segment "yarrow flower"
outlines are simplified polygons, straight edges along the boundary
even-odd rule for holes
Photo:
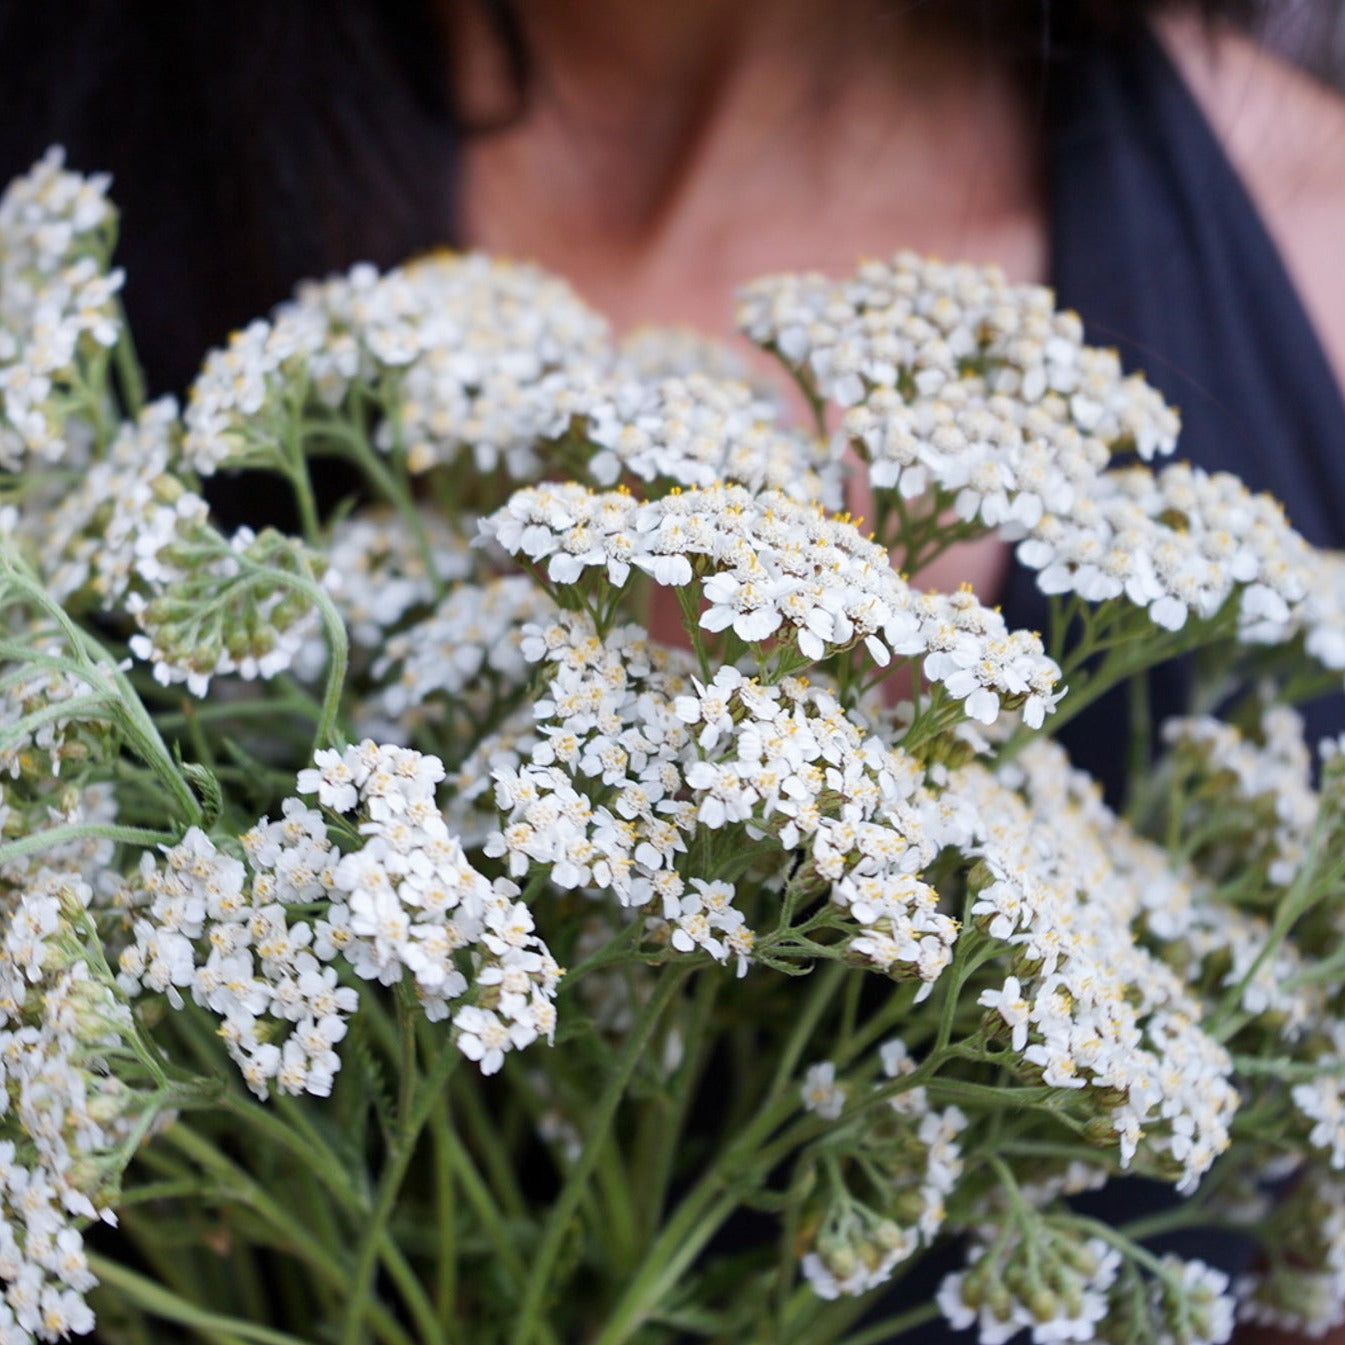
[[[20,885],[5,885],[0,897],[0,1047],[4,1086],[0,1140],[0,1327],[5,1339],[53,1341],[92,1330],[95,1321],[84,1297],[97,1283],[84,1248],[81,1226],[94,1218],[114,1223],[119,1180],[135,1143],[151,1127],[165,1104],[155,1080],[120,1061],[142,1047],[125,999],[106,976],[89,912],[94,891],[79,873],[36,865]]]
[[[799,1268],[814,1292],[824,1300],[865,1293],[888,1281],[898,1267],[921,1248],[932,1245],[946,1221],[945,1203],[964,1173],[959,1139],[969,1120],[956,1106],[941,1111],[930,1107],[923,1088],[895,1094],[889,1106],[861,1114],[825,1137],[828,1150],[851,1159],[853,1170],[869,1174],[869,1182],[837,1183],[841,1168],[828,1166],[830,1181],[824,1185],[819,1219]],[[834,1067],[826,1061],[808,1069],[803,1092],[805,1106],[824,1119],[835,1120],[841,1113],[848,1091],[834,1080]],[[889,1080],[913,1069],[899,1039],[882,1048],[883,1072]]]
[[[152,665],[154,680],[165,686],[184,684],[193,695],[205,696],[213,677],[234,673],[245,680],[272,678],[292,667],[316,637],[322,619],[311,593],[317,589],[313,560],[299,542],[268,530],[259,535],[244,527],[227,540],[204,525],[179,546],[171,544],[158,554],[172,569],[149,593],[131,593],[125,605],[141,630],[128,641],[133,655]]]
[[[1098,1239],[1073,1238],[1037,1220],[1021,1231],[1008,1231],[990,1248],[978,1244],[971,1250],[969,1270],[945,1277],[935,1298],[947,1322],[957,1331],[975,1326],[980,1345],[1002,1345],[1027,1328],[1035,1345],[1059,1341],[1090,1341],[1109,1312],[1109,1294],[1121,1267],[1121,1254]],[[1031,1239],[1032,1253],[1023,1256],[1023,1242]]]
[[[87,177],[65,171],[63,151],[53,148],[28,173],[14,180],[0,197],[0,466],[10,471],[58,463],[74,468],[82,466],[97,433],[78,385],[80,366],[116,345],[122,334],[117,296],[125,275],[107,266],[115,213],[105,194],[111,178],[106,175]]]
[[[971,803],[968,853],[981,859],[970,912],[986,933],[1015,948],[1014,973],[980,995],[992,1023],[1021,1057],[1020,1071],[1050,1087],[1078,1092],[1085,1115],[1097,1108],[1111,1131],[1123,1166],[1139,1157],[1175,1178],[1179,1190],[1191,1190],[1230,1141],[1228,1129],[1239,1100],[1231,1081],[1232,1063],[1226,1051],[1199,1029],[1203,1008],[1182,979],[1143,947],[1135,929],[1146,909],[1142,884],[1147,872],[1128,873],[1125,858],[1138,848],[1082,776],[1069,770],[1058,747],[1033,743],[1005,774],[1024,790],[1021,796],[977,766],[964,767],[949,781],[949,792]]]
[[[1282,1200],[1280,1235],[1267,1246],[1267,1262],[1264,1267],[1242,1275],[1237,1283],[1238,1319],[1290,1333],[1319,1338],[1345,1322],[1345,1182],[1319,1170],[1308,1169],[1300,1173]]]
[[[417,514],[415,527],[408,527],[405,520],[387,510],[362,510],[334,524],[326,550],[327,567],[332,576],[332,598],[348,627],[352,645],[376,653],[410,613],[432,607],[445,585],[466,579],[473,565],[464,540],[443,517],[424,509]]]
[[[598,448],[585,469],[597,485],[612,486],[625,474],[644,482],[665,481],[674,486],[708,488],[721,481],[733,481],[752,491],[775,490],[803,502],[818,502],[835,509],[841,502],[840,464],[826,442],[815,435],[785,427],[780,421],[778,404],[764,400],[745,382],[711,378],[702,373],[639,380],[617,376],[573,393],[566,404],[580,420],[580,434]]]
[[[833,1120],[840,1116],[844,1108],[846,1097],[846,1088],[835,1081],[835,1065],[831,1062],[820,1062],[808,1068],[801,1091],[804,1108],[824,1119]]]
[[[1209,717],[1170,719],[1164,725],[1164,740],[1175,749],[1175,769],[1198,774],[1207,780],[1202,806],[1208,810],[1227,809],[1227,824],[1218,840],[1229,856],[1225,862],[1264,867],[1269,882],[1280,886],[1294,882],[1306,860],[1321,804],[1311,781],[1311,755],[1304,739],[1303,719],[1289,707],[1271,707],[1261,716],[1259,743],[1242,735],[1234,726]],[[1245,845],[1237,846],[1239,829],[1248,838]],[[1266,853],[1262,838],[1267,832],[1270,845]]]
[[[1133,449],[1146,459],[1173,450],[1178,418],[1140,377],[1123,375],[1116,353],[1086,347],[1077,315],[1055,311],[1052,292],[1040,286],[1007,284],[998,270],[943,264],[901,252],[889,261],[866,261],[849,280],[834,281],[814,274],[762,278],[742,290],[737,323],[750,339],[779,356],[806,388],[844,410],[839,435],[868,462],[872,487],[911,501],[932,490],[962,518],[1016,539],[1058,513],[1068,515],[1113,454]]]
[[[320,405],[339,407],[357,380],[386,388],[391,408],[376,437],[378,450],[397,454],[413,474],[452,463],[464,452],[483,473],[503,463],[516,480],[539,474],[538,441],[560,435],[567,423],[559,394],[593,368],[606,369],[613,357],[605,321],[584,306],[566,283],[529,266],[497,262],[481,254],[439,254],[382,274],[366,264],[327,281],[302,285],[293,301],[278,308],[271,322],[257,320],[208,358],[187,399],[185,453],[193,469],[207,476],[225,465],[270,458],[287,414],[286,389],[302,377],[313,387]]]
[[[263,820],[241,839],[246,862],[222,852],[195,827],[157,863],[148,853],[122,904],[135,910],[134,942],[120,954],[121,984],[130,993],[158,991],[180,1006],[183,991],[224,1020],[221,1035],[252,1089],[264,1098],[273,1082],[282,1092],[328,1093],[340,1062],[335,1050],[358,1003],[356,991],[339,983],[333,962],[340,958],[359,978],[391,985],[410,975],[425,1015],[433,1022],[453,1014],[452,1002],[473,993],[453,1019],[461,1050],[490,1073],[499,1068],[502,1052],[554,1033],[554,993],[561,972],[532,928],[531,917],[512,882],[489,882],[472,868],[438,812],[433,792],[444,771],[438,759],[369,741],[341,752],[322,751],[297,785],[332,813],[356,816],[363,841],[359,848],[343,854],[331,841],[323,814],[294,799],[285,801],[281,821]],[[289,911],[318,903],[318,918],[293,920]],[[288,1036],[276,1041],[278,1025],[288,1026]]]
[[[371,671],[384,685],[366,702],[364,713],[378,721],[403,727],[447,709],[486,708],[483,690],[492,683],[510,688],[521,686],[530,670],[522,649],[529,627],[548,620],[557,612],[554,602],[527,577],[512,575],[476,583],[457,583],[428,616],[383,641]]]
[[[787,632],[808,661],[862,641],[873,659],[884,666],[896,657],[925,656],[923,671],[983,723],[993,722],[1003,704],[1022,708],[1027,723],[1038,727],[1057,701],[1059,670],[1030,632],[1009,632],[999,613],[981,605],[969,591],[950,596],[917,593],[895,572],[882,548],[862,537],[852,523],[809,508],[777,492],[752,493],[735,485],[688,490],[642,503],[620,492],[597,494],[575,485],[521,488],[501,511],[480,522],[482,536],[546,571],[553,583],[574,584],[591,569],[619,588],[635,568],[646,572],[659,585],[683,587],[701,575],[707,606],[700,618],[700,627],[712,632],[730,629],[745,642],[757,644]]]

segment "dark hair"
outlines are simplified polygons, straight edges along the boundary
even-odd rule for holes
[[[6,92],[6,116],[0,126],[0,181],[26,169],[50,143],[64,143],[73,167],[114,173],[114,196],[124,215],[121,260],[128,272],[126,301],[152,385],[160,389],[184,388],[206,348],[286,295],[296,280],[367,259],[384,266],[453,238],[455,145],[477,128],[462,126],[447,88],[448,55],[434,0],[47,0],[0,0],[0,80]],[[1020,46],[1030,59],[1093,34],[1117,34],[1155,5],[1149,0],[927,0],[911,10]],[[459,0],[476,4],[490,20],[525,98],[529,60],[515,0]],[[1251,0],[1214,0],[1207,11],[1244,15]]]
[[[0,65],[8,112],[0,131],[0,174],[5,181],[28,166],[50,142],[65,144],[71,167],[113,172],[113,197],[122,213],[121,260],[128,272],[126,299],[143,357],[155,386],[180,389],[189,381],[205,349],[247,318],[265,312],[301,278],[366,258],[387,266],[450,235],[453,128],[431,5],[416,0],[124,0],[117,4],[84,0],[5,0],[0,6]]]

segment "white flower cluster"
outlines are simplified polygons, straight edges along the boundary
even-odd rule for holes
[[[1266,1243],[1270,1266],[1242,1276],[1237,1283],[1238,1319],[1292,1334],[1320,1338],[1345,1323],[1345,1182],[1314,1169],[1300,1173],[1282,1203],[1277,1222],[1282,1235]]]
[[[0,796],[0,836],[6,840],[31,836],[42,829],[107,825],[116,821],[117,805],[112,785],[102,782],[85,782],[77,786],[59,784],[55,777],[48,777],[47,788],[33,791],[28,798],[18,797],[19,791],[6,788]],[[44,847],[39,856],[20,856],[0,865],[0,881],[18,890],[27,884],[39,866],[79,875],[100,897],[114,880],[109,875],[116,846],[106,839],[85,833]]]
[[[334,1047],[345,1035],[347,1018],[356,1006],[355,991],[340,986],[310,921],[291,921],[288,907],[315,901],[330,889],[338,856],[331,848],[321,816],[290,799],[281,822],[261,822],[244,839],[244,848],[256,869],[252,876],[241,859],[220,851],[199,828],[191,828],[180,844],[164,848],[161,862],[146,852],[117,901],[133,913],[132,941],[120,952],[118,981],[128,994],[159,993],[181,1008],[183,991],[222,1020],[220,1035],[252,1092],[265,1099],[273,1083],[281,1092],[328,1095],[340,1063]]]
[[[747,361],[737,349],[690,326],[664,326],[647,325],[634,328],[620,339],[617,349],[620,373],[647,382],[701,375],[714,379],[749,384],[756,397],[768,403],[779,403],[779,389],[756,379]]]
[[[1183,1261],[1171,1253],[1161,1258],[1159,1271],[1150,1282],[1150,1315],[1162,1324],[1154,1337],[1162,1345],[1224,1345],[1232,1336],[1237,1314],[1236,1298],[1229,1291],[1229,1278],[1226,1273],[1197,1259]]]
[[[960,1180],[964,1165],[958,1138],[969,1122],[957,1106],[941,1110],[930,1109],[923,1087],[893,1095],[890,1106],[875,1115],[863,1112],[847,1134],[827,1137],[869,1174],[881,1173],[881,1181],[862,1198],[851,1190],[835,1191],[801,1264],[802,1273],[818,1297],[826,1299],[862,1294],[887,1282],[900,1264],[934,1241],[945,1221],[945,1202]],[[827,1119],[836,1119],[842,1108],[846,1089],[834,1082],[834,1068],[825,1061],[808,1069],[804,1087],[804,1106]],[[896,1078],[913,1068],[904,1043],[894,1039],[881,1049],[884,1077]]]
[[[1236,594],[1240,638],[1251,643],[1283,643],[1299,627],[1308,630],[1313,652],[1331,667],[1345,667],[1345,642],[1333,653],[1332,637],[1345,628],[1339,612],[1308,601],[1321,559],[1288,524],[1278,503],[1268,496],[1251,494],[1237,477],[1177,463],[1156,474],[1139,467],[1098,474],[1066,512],[1047,514],[1031,527],[1016,549],[1020,561],[1038,573],[1037,585],[1048,594],[1075,593],[1091,603],[1122,597],[1146,609],[1153,622],[1166,630],[1180,630],[1190,615],[1209,620]]]
[[[383,683],[362,709],[366,715],[403,733],[432,711],[426,702],[433,701],[441,713],[445,699],[455,708],[488,708],[488,689],[492,679],[511,689],[525,682],[530,668],[522,652],[527,627],[553,619],[556,604],[528,577],[513,575],[477,583],[461,583],[454,586],[429,616],[385,640],[371,671]]]
[[[21,776],[36,781],[58,777],[66,761],[78,761],[89,756],[91,734],[98,732],[78,711],[64,716],[58,707],[91,696],[92,688],[78,675],[35,659],[25,668],[2,664],[5,675],[0,682],[0,725],[5,726],[0,742],[0,776],[17,779]],[[59,658],[67,653],[62,640],[35,630],[28,632],[32,650],[40,657]]]
[[[1329,1016],[1326,990],[1310,976],[1311,966],[1291,939],[1281,942],[1268,957],[1263,953],[1272,931],[1266,917],[1227,902],[1220,893],[1225,883],[1237,886],[1255,860],[1263,872],[1274,859],[1280,815],[1276,800],[1267,795],[1255,811],[1228,794],[1241,788],[1228,773],[1217,778],[1201,775],[1186,778],[1181,791],[1182,837],[1218,824],[1208,845],[1192,859],[1177,859],[1167,849],[1143,837],[1099,805],[1086,805],[1090,854],[1105,853],[1115,895],[1129,891],[1137,903],[1124,905],[1137,937],[1180,974],[1189,986],[1214,986],[1221,992],[1240,986],[1240,1007],[1287,1043],[1297,1042]],[[1247,782],[1273,772],[1290,801],[1287,809],[1301,817],[1307,782],[1301,747],[1286,736],[1293,713],[1277,707],[1266,714],[1279,746],[1264,760],[1266,750],[1232,736],[1229,727],[1212,720],[1171,721],[1173,737],[1191,753],[1185,763],[1205,772],[1204,754],[1210,742],[1248,771]],[[989,931],[998,936],[1012,930],[1017,915],[1010,902],[991,919]],[[1087,788],[1078,776],[1070,790],[1082,805]]]
[[[386,509],[366,509],[341,519],[332,526],[325,549],[333,599],[346,623],[353,647],[370,651],[381,650],[387,637],[409,613],[432,606],[443,585],[466,578],[473,564],[465,542],[441,513],[421,509],[417,522],[429,551],[428,557],[405,519]]]
[[[533,707],[530,703],[520,706],[506,718],[498,729],[482,736],[455,769],[450,769],[446,779],[448,794],[444,809],[445,820],[467,849],[478,849],[498,828],[499,817],[494,805],[495,772],[502,770],[517,770],[527,761],[542,739],[534,718]]]
[[[1085,347],[1076,315],[1054,312],[1051,291],[1035,286],[1008,286],[996,271],[935,263],[901,253],[889,263],[868,262],[848,281],[811,275],[764,278],[744,290],[738,323],[754,341],[778,353],[805,383],[846,409],[840,433],[869,460],[872,485],[910,500],[934,488],[962,519],[1000,530],[1048,594],[1076,594],[1090,603],[1124,597],[1166,630],[1179,630],[1191,615],[1208,620],[1236,593],[1241,639],[1274,644],[1305,631],[1308,651],[1328,668],[1345,670],[1345,561],[1315,552],[1290,528],[1275,500],[1251,494],[1236,478],[1179,464],[1155,473],[1145,467],[1105,471],[1117,451],[1135,450],[1145,459],[1173,450],[1178,418],[1139,376],[1124,377],[1114,352]]]
[[[543,697],[535,706],[536,737],[526,760],[494,769],[495,799],[502,825],[486,840],[486,854],[505,858],[512,875],[521,877],[535,864],[546,865],[551,882],[560,889],[599,888],[610,890],[622,907],[643,907],[657,899],[663,918],[656,931],[682,952],[700,946],[719,960],[750,955],[753,935],[732,903],[733,886],[719,881],[684,880],[675,865],[696,825],[695,804],[683,797],[692,735],[673,709],[676,698],[689,688],[688,654],[657,648],[640,627],[621,627],[601,641],[587,617],[562,612],[550,625],[526,628],[522,652],[529,661],[552,664]]]
[[[727,667],[708,686],[694,681],[695,694],[677,698],[675,712],[693,731],[702,756],[684,769],[697,823],[711,829],[742,823],[753,837],[773,836],[786,851],[804,847],[812,873],[830,890],[832,904],[846,913],[847,956],[859,964],[895,977],[912,976],[920,980],[922,1000],[951,959],[958,924],[939,909],[937,893],[917,876],[940,850],[944,831],[941,807],[925,786],[923,766],[899,747],[889,747],[846,715],[831,694],[791,677],[778,686],[764,686]]]
[[[333,963],[339,956],[359,977],[393,985],[409,972],[428,1018],[442,1020],[470,987],[454,955],[470,949],[477,1003],[459,1009],[454,1021],[461,1050],[489,1072],[499,1067],[503,1052],[554,1031],[554,990],[559,975],[512,883],[491,884],[472,869],[434,806],[434,787],[444,772],[435,758],[367,742],[344,752],[319,752],[316,766],[301,773],[297,787],[337,813],[358,813],[365,843],[344,856],[330,840],[323,814],[295,799],[286,800],[279,821],[264,819],[241,839],[248,863],[223,853],[196,827],[158,863],[147,853],[121,901],[135,910],[133,942],[121,952],[119,980],[128,993],[158,992],[180,1007],[183,990],[224,1021],[220,1033],[252,1091],[265,1098],[272,1085],[287,1093],[329,1094],[340,1060],[335,1050],[359,1001],[355,989],[339,984]],[[295,910],[313,918],[292,920]]]
[[[1209,716],[1168,720],[1162,734],[1177,755],[1177,767],[1201,772],[1206,781],[1200,797],[1202,808],[1212,814],[1222,811],[1229,824],[1218,837],[1223,847],[1236,845],[1238,828],[1246,831],[1249,843],[1239,847],[1238,863],[1244,865],[1261,857],[1255,851],[1264,850],[1267,881],[1284,887],[1295,880],[1305,861],[1321,803],[1311,781],[1311,754],[1305,741],[1303,718],[1289,707],[1271,707],[1265,709],[1260,721],[1260,742],[1249,740],[1233,726]]]
[[[1028,1329],[1035,1345],[1108,1338],[1154,1341],[1157,1345],[1224,1345],[1232,1335],[1236,1306],[1226,1274],[1200,1261],[1165,1255],[1152,1265],[1152,1273],[1141,1277],[1132,1265],[1123,1265],[1122,1253],[1099,1238],[1084,1238],[1069,1222],[1032,1219],[1009,1226],[993,1244],[976,1243],[971,1250],[968,1270],[945,1277],[936,1299],[948,1322],[958,1331],[975,1325],[980,1345],[1000,1345]]]
[[[1212,969],[1219,968],[1217,985],[1224,990],[1241,985],[1240,1007],[1254,1018],[1262,1018],[1287,1042],[1295,1041],[1322,1018],[1326,1010],[1326,993],[1303,974],[1307,969],[1304,958],[1291,941],[1282,942],[1268,958],[1262,953],[1272,933],[1267,918],[1220,901],[1216,885],[1188,865],[1173,866],[1169,853],[1114,820],[1104,829],[1113,865],[1119,877],[1140,894],[1142,910],[1135,927],[1149,944],[1192,985],[1209,984]]]
[[[774,489],[805,503],[818,502],[835,509],[841,502],[840,466],[822,438],[780,424],[778,407],[760,396],[746,383],[693,374],[638,381],[614,377],[573,393],[566,403],[583,421],[582,435],[598,447],[586,470],[598,486],[614,486],[624,473],[646,482],[661,480],[685,487],[708,488],[721,481],[733,481],[754,492]]]
[[[246,680],[275,678],[313,650],[322,618],[309,597],[280,576],[284,573],[308,582],[316,560],[296,539],[241,528],[227,540],[206,526],[178,542],[170,541],[155,557],[160,580],[150,592],[131,592],[125,605],[140,629],[128,642],[134,656],[152,664],[154,680],[165,686],[184,684],[192,695],[205,697],[212,677],[235,674]],[[329,585],[339,581],[329,569],[322,576]]]
[[[86,591],[106,611],[122,610],[134,619],[139,631],[129,640],[133,655],[153,663],[155,679],[166,685],[185,683],[193,694],[205,695],[212,676],[235,673],[245,678],[270,677],[291,667],[315,642],[320,617],[310,602],[285,583],[260,572],[262,566],[302,572],[297,543],[274,534],[257,535],[245,527],[227,539],[210,526],[208,503],[180,480],[179,427],[174,401],[166,398],[148,405],[134,422],[125,422],[104,452],[89,461],[78,483],[25,500],[22,508],[0,521],[0,527],[31,551],[52,595],[67,603]],[[328,567],[321,577],[335,587],[338,572]]]
[[[1052,291],[1037,285],[1008,285],[998,269],[945,264],[902,251],[889,261],[865,261],[851,278],[835,281],[817,274],[770,276],[747,285],[739,296],[738,327],[758,345],[773,350],[811,386],[844,408],[879,399],[878,414],[891,427],[881,456],[893,467],[893,485],[901,471],[943,462],[964,453],[975,459],[983,443],[1001,435],[1022,445],[1058,437],[1066,447],[1086,436],[1113,449],[1134,447],[1144,458],[1171,450],[1177,433],[1177,417],[1140,378],[1123,376],[1116,353],[1085,346],[1078,316],[1055,311]],[[925,490],[925,479],[904,491],[909,497]]]
[[[147,593],[167,578],[161,554],[205,527],[209,506],[197,495],[184,489],[172,474],[176,462],[178,425],[174,400],[166,397],[147,406],[135,421],[124,422],[102,455],[87,462],[78,480],[54,486],[51,499],[26,500],[16,519],[16,533],[32,550],[50,592],[63,602],[90,588],[104,610],[118,607],[132,588]]]
[[[1034,1345],[1050,1345],[1062,1341],[1092,1341],[1108,1312],[1108,1296],[1121,1268],[1121,1254],[1099,1239],[1066,1235],[1049,1225],[1034,1220],[1027,1230],[1008,1231],[991,1246],[975,1243],[969,1254],[969,1269],[945,1276],[935,1297],[944,1317],[956,1331],[976,1326],[979,1345],[1002,1345],[1024,1330],[1031,1330]]]
[[[93,1329],[93,1315],[83,1297],[97,1282],[87,1262],[79,1223],[98,1218],[111,1222],[127,1141],[153,1120],[153,1096],[119,1078],[125,1067],[109,1068],[109,1057],[129,1055],[135,1030],[127,1005],[88,954],[90,887],[78,873],[33,867],[22,885],[5,890],[0,918],[0,1058],[4,1088],[0,1137],[0,1339],[13,1342],[52,1341]]]
[[[1307,585],[1306,595],[1296,611],[1298,622],[1304,632],[1306,651],[1326,668],[1333,670],[1345,669],[1345,558],[1339,551],[1318,551],[1311,554],[1302,576]],[[1267,638],[1273,638],[1274,627],[1267,634]]]
[[[553,584],[573,584],[589,570],[601,571],[612,585],[625,585],[632,567],[648,573],[658,585],[681,587],[702,575],[706,606],[699,624],[708,631],[731,629],[743,642],[758,643],[789,633],[804,657],[813,661],[863,640],[872,658],[883,667],[894,657],[924,656],[923,672],[983,723],[993,723],[1002,706],[1021,708],[1025,721],[1038,728],[1057,701],[1058,666],[1043,654],[1038,636],[1008,629],[999,613],[980,604],[968,590],[955,595],[918,594],[893,570],[886,553],[843,517],[830,517],[777,491],[754,494],[737,485],[690,489],[643,503],[622,492],[595,493],[573,483],[519,489],[502,509],[480,522],[481,534],[544,570]]]
[[[1345,1022],[1335,1018],[1314,1023],[1316,1030],[1330,1042],[1329,1049],[1316,1048],[1313,1063],[1323,1070],[1318,1078],[1293,1085],[1290,1092],[1295,1109],[1311,1124],[1307,1142],[1320,1152],[1333,1170],[1345,1169]]]
[[[210,355],[192,388],[186,412],[185,455],[196,470],[207,475],[273,439],[290,410],[285,403],[287,390],[303,381],[330,407],[341,403],[355,386],[388,385],[389,416],[379,429],[379,447],[404,453],[408,470],[417,473],[452,461],[467,448],[482,472],[503,464],[516,479],[538,474],[537,443],[567,428],[558,393],[593,367],[606,368],[611,356],[606,323],[580,302],[566,283],[535,268],[494,261],[482,254],[441,254],[380,275],[372,266],[359,265],[346,275],[302,286],[293,301],[277,309],[272,321],[256,321]]]
[[[445,773],[438,758],[368,740],[345,750],[318,752],[315,767],[300,773],[298,787],[301,793],[316,793],[324,808],[358,817],[363,846],[341,857],[333,874],[333,903],[316,927],[316,946],[325,956],[338,950],[361,978],[390,986],[409,972],[424,1013],[433,1022],[452,1016],[459,1049],[489,1074],[499,1070],[506,1052],[554,1035],[556,989],[562,972],[534,928],[531,912],[509,880],[487,881],[466,859],[459,840],[448,831],[435,800],[435,788]],[[452,1003],[472,990],[472,1001],[453,1012]]]
[[[101,409],[87,403],[87,394],[78,388],[78,363],[92,352],[115,346],[121,333],[116,299],[124,273],[105,269],[115,214],[106,197],[107,175],[85,177],[65,171],[63,151],[53,148],[26,174],[14,180],[0,199],[0,430],[0,467],[17,472],[29,459],[78,467],[93,430],[88,417]]]
[[[1119,863],[1114,841],[1121,828],[1086,777],[1070,770],[1062,752],[1051,743],[1033,743],[1005,774],[1023,788],[1024,798],[974,764],[955,774],[948,792],[972,803],[972,835],[966,851],[984,863],[971,912],[984,932],[1015,947],[1014,971],[979,999],[1022,1060],[1021,1072],[1054,1088],[1080,1091],[1079,1107],[1108,1118],[1124,1167],[1138,1154],[1189,1192],[1229,1143],[1229,1125],[1239,1102],[1228,1053],[1200,1029],[1203,1007],[1182,977],[1138,944],[1133,926],[1145,906],[1133,876]]]
[[[914,875],[940,848],[941,813],[916,762],[848,719],[831,696],[792,677],[777,687],[760,684],[724,668],[707,687],[688,676],[688,657],[652,647],[640,629],[626,626],[600,641],[588,617],[568,613],[525,632],[524,657],[553,664],[525,759],[497,757],[493,771],[501,828],[485,841],[486,854],[505,858],[515,878],[543,864],[559,888],[606,888],[627,908],[660,902],[649,933],[680,951],[704,950],[721,962],[736,956],[741,974],[755,944],[730,882],[682,877],[676,866],[692,832],[744,826],[749,837],[775,837],[783,848],[806,847],[815,879],[829,889],[854,960],[892,975],[915,975],[929,987],[948,962],[957,924],[937,909],[937,895]]]

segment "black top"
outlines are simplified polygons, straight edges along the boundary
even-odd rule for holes
[[[1268,490],[1284,503],[1292,524],[1313,544],[1345,548],[1345,400],[1274,244],[1205,118],[1157,39],[1145,28],[1133,41],[1081,48],[1060,58],[1049,83],[1048,141],[1050,272],[1060,303],[1081,313],[1090,343],[1117,347],[1127,368],[1140,370],[1181,410],[1183,426],[1176,455],[1205,468],[1233,471],[1255,490]],[[1116,693],[1074,720],[1061,734],[1075,760],[1116,792],[1123,777],[1117,726],[1125,721],[1124,694]],[[1003,603],[1010,625],[1045,629],[1047,607],[1028,572],[1015,566]],[[1184,709],[1186,670],[1177,667],[1157,675],[1151,692],[1155,719]],[[1335,696],[1308,709],[1311,738],[1345,729],[1345,697]]]

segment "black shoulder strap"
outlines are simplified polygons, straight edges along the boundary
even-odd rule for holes
[[[1146,29],[1129,41],[1069,50],[1050,73],[1048,128],[1051,276],[1061,304],[1080,312],[1092,343],[1117,347],[1127,367],[1140,370],[1182,411],[1183,428],[1177,455],[1208,469],[1233,471],[1256,490],[1269,490],[1283,502],[1295,527],[1316,545],[1345,548],[1345,399],[1276,248],[1208,123],[1156,37]],[[1118,693],[1075,720],[1062,736],[1076,762],[1102,780],[1113,802],[1121,796],[1127,712],[1124,695]],[[1043,628],[1047,609],[1027,571],[1014,567],[1005,597],[1006,616],[1016,625]],[[1189,669],[1177,664],[1157,671],[1150,690],[1154,720],[1186,709]],[[1308,710],[1312,738],[1345,730],[1345,697],[1335,696]]]
[[[1074,52],[1052,74],[1049,148],[1051,277],[1063,305],[1080,311],[1092,342],[1117,346],[1128,367],[1141,369],[1182,411],[1183,433],[1177,454],[1206,468],[1233,470],[1254,488],[1269,490],[1283,501],[1296,528],[1317,545],[1345,546],[1345,399],[1276,248],[1245,189],[1185,84],[1155,36],[1145,28],[1133,41]]]

